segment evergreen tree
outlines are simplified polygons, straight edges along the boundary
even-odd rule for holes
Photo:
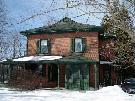
[[[133,25],[132,21],[128,13],[128,12],[124,6],[120,7],[119,7],[116,5],[115,4],[116,9],[114,8],[113,16],[109,15],[107,15],[103,18],[103,22],[102,24],[104,28],[104,31],[108,34],[115,35],[116,37],[113,49],[114,53],[115,53],[113,58],[111,60],[113,61],[114,65],[115,66],[116,66],[120,73],[124,75],[119,75],[122,77],[125,75],[126,76],[128,76],[130,74],[127,70],[127,74],[123,74],[125,70],[134,69],[135,71],[134,64],[134,50],[135,52],[134,46],[134,42],[129,35],[127,31],[126,33],[125,30],[121,29],[122,28],[118,26],[121,26],[121,23],[124,23],[126,27],[127,26],[131,28],[134,27],[131,25]]]

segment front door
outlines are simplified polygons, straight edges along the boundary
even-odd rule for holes
[[[65,82],[66,85],[64,86],[68,89],[84,89],[82,90],[90,88],[89,87],[89,75],[88,66],[85,64],[73,64],[71,65],[67,65],[66,68],[66,79],[65,77],[66,81],[65,79],[66,83]]]

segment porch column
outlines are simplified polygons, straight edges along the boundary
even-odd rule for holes
[[[1,72],[2,79],[2,83],[4,83],[5,79],[4,81],[4,71],[5,65],[3,65],[1,69],[2,69]]]
[[[98,68],[96,64],[94,64],[94,71],[95,83],[95,89],[99,89],[98,88],[99,83],[98,85],[99,78],[98,71]]]
[[[60,77],[59,79],[60,75],[59,77],[60,73],[59,70],[60,72],[60,65],[58,65],[58,87],[59,89],[60,80],[59,82]]]

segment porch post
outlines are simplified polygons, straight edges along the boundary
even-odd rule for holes
[[[96,64],[94,64],[94,71],[95,83],[95,89],[98,89],[98,69]]]
[[[4,71],[5,65],[3,65],[2,68],[2,83],[4,83]]]
[[[57,85],[59,89],[59,85],[60,83],[59,79],[60,75],[59,77],[60,73],[59,70],[60,72],[59,68],[60,70],[60,65],[58,65],[58,85]]]

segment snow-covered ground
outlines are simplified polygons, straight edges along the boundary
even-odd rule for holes
[[[115,86],[111,86],[105,87],[99,90],[95,91],[85,91],[87,92],[81,91],[77,91],[61,90],[39,90],[23,92],[18,91],[14,91],[10,89],[6,88],[0,88],[0,101],[135,101],[135,95],[130,95],[122,91],[120,87],[116,85]]]

